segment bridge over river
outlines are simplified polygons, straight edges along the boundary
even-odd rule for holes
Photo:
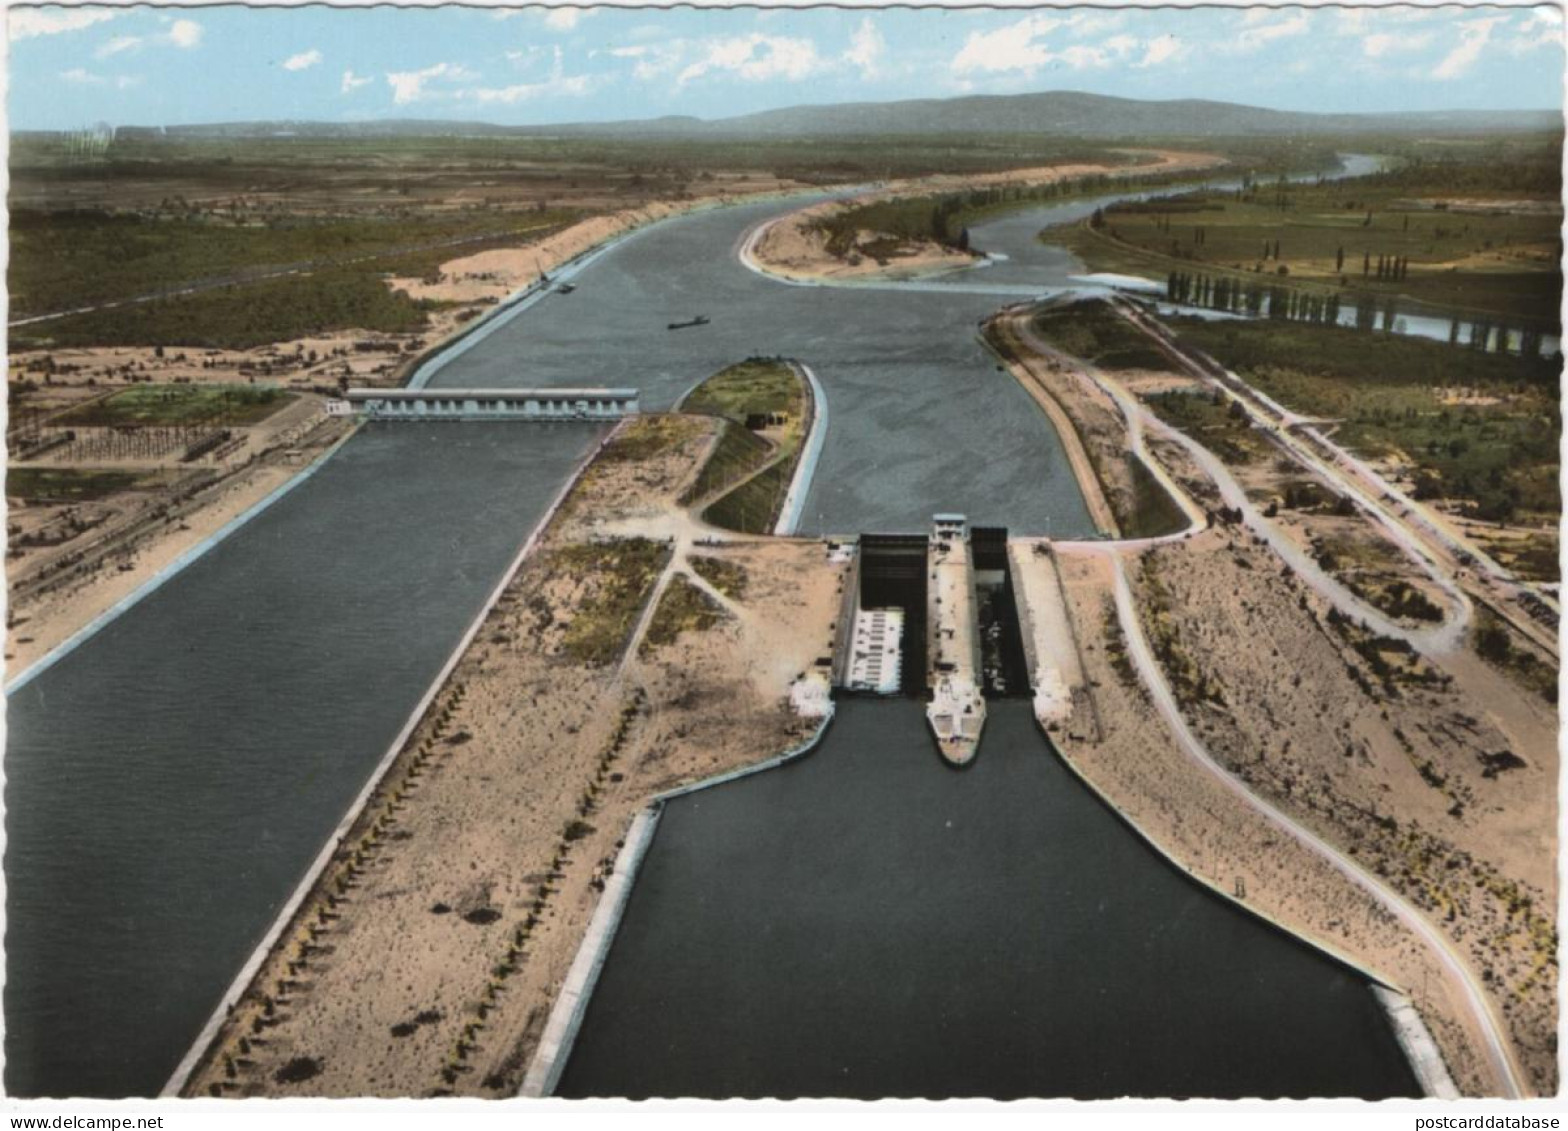
[[[14,1095],[155,1095],[452,649],[490,588],[605,424],[370,424],[307,480],[103,628],[9,690],[5,1087]],[[1058,254],[1036,261],[1032,231],[1107,203],[1100,197],[976,228],[975,242],[1011,253],[1010,263],[911,288],[820,289],[785,286],[747,271],[735,254],[750,228],[794,205],[760,202],[668,220],[627,239],[575,275],[576,290],[520,304],[431,375],[430,388],[636,387],[644,409],[668,408],[696,380],[751,353],[796,356],[814,366],[832,406],[832,427],[800,527],[807,531],[921,530],[934,510],[955,510],[1020,533],[1088,534],[1092,527],[1053,432],[1028,397],[975,341],[976,322],[1003,302],[1061,282],[1078,266]],[[1019,811],[990,864],[1001,871],[1021,867],[1015,847],[1060,833]],[[1155,940],[1174,977],[1215,938],[1173,930]],[[1307,977],[1279,1003],[1278,1020],[1326,985]],[[891,905],[886,925],[904,951],[918,943]],[[1040,891],[1045,902],[1098,898],[1090,889]],[[1141,961],[1131,943],[1117,944],[1106,960]],[[1008,907],[985,901],[966,913],[1007,915]],[[697,311],[710,324],[666,330]],[[1335,1089],[1380,1092],[1355,1083],[1347,1075]],[[1042,1027],[1064,1022],[1041,1008]],[[888,992],[920,994],[907,980]],[[987,757],[1006,764],[995,738]],[[824,885],[852,875],[824,872]]]

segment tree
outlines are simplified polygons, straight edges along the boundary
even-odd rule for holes
[[[1344,258],[1344,249],[1342,245],[1337,249],[1335,270],[1337,274],[1343,270]]]

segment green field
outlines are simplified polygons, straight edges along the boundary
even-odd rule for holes
[[[137,385],[74,410],[62,417],[58,423],[68,426],[175,426],[206,423],[240,426],[258,423],[294,400],[295,394],[266,386],[181,385]]]
[[[108,470],[11,468],[6,473],[5,495],[34,503],[77,503],[91,501],[133,487],[140,478],[136,473]]]
[[[1170,363],[1150,342],[1148,338],[1100,301],[1079,301],[1069,306],[1044,309],[1033,320],[1033,327],[1042,337],[1070,355],[1110,370],[1141,369],[1165,370]]]
[[[702,518],[714,525],[741,533],[762,534],[771,532],[787,492],[793,470],[793,461],[782,460],[772,464],[708,507]]]
[[[404,291],[392,292],[376,273],[337,269],[300,276],[270,280],[47,321],[10,330],[13,350],[106,346],[178,346],[200,348],[244,349],[348,328],[383,333],[413,333],[424,329],[435,304],[411,299]]]
[[[771,530],[791,480],[807,422],[807,397],[804,383],[789,365],[779,361],[754,358],[729,367],[705,381],[683,402],[682,411],[711,413],[725,417],[726,424],[718,444],[684,498],[685,503],[696,501],[760,468],[765,468],[707,507],[702,518],[720,527],[747,533],[763,533]],[[763,440],[744,427],[749,415],[783,413],[787,415],[775,449],[767,449]]]
[[[772,360],[754,358],[728,367],[706,380],[689,395],[682,405],[682,411],[719,415],[744,426],[749,414],[768,413],[787,413],[790,419],[786,432],[799,433],[805,409],[805,392],[801,380],[787,364]]]
[[[1251,426],[1245,411],[1239,404],[1229,403],[1217,390],[1213,393],[1177,391],[1146,397],[1145,402],[1162,420],[1190,436],[1231,464],[1249,464],[1266,455],[1266,443]]]
[[[1486,353],[1418,339],[1300,323],[1224,321],[1185,318],[1168,320],[1185,342],[1203,349],[1275,399],[1298,411],[1340,422],[1334,438],[1358,453],[1374,457],[1401,452],[1417,467],[1416,497],[1468,500],[1474,516],[1489,520],[1527,519],[1554,522],[1562,510],[1558,479],[1560,434],[1559,371],[1553,362]]]
[[[21,211],[11,213],[11,255],[7,275],[14,317],[68,310],[99,302],[143,296],[206,280],[236,280],[300,265],[328,266],[367,256],[380,258],[353,266],[355,273],[425,273],[431,263],[463,255],[470,245],[421,251],[429,245],[476,240],[514,243],[553,230],[572,217],[568,213],[516,214],[469,213],[441,216],[372,219],[279,217],[228,220],[175,212],[165,215]]]
[[[1094,270],[1139,274],[1162,282],[1172,270],[1284,284],[1318,293],[1368,294],[1379,300],[1397,297],[1450,312],[1492,315],[1515,326],[1555,329],[1561,293],[1558,147],[1542,143],[1531,149],[1518,143],[1485,164],[1485,154],[1469,154],[1465,161],[1416,161],[1374,176],[1307,185],[1261,180],[1234,192],[1207,190],[1114,205],[1085,223],[1045,230],[1043,241],[1068,247]]]

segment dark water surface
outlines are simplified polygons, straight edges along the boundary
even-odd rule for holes
[[[440,369],[431,387],[493,387],[599,385],[638,387],[644,409],[667,409],[693,384],[727,365],[752,355],[789,355],[810,365],[825,389],[831,417],[819,469],[801,516],[802,533],[924,530],[934,512],[959,510],[977,522],[1007,525],[1017,534],[1090,535],[1094,529],[1055,434],[1041,410],[977,340],[979,322],[1007,301],[1020,301],[1041,288],[1021,287],[1011,294],[987,289],[993,269],[964,272],[926,290],[792,287],[749,271],[734,253],[753,224],[801,205],[774,201],[676,217],[635,235],[576,277],[574,294],[550,294]],[[711,324],[670,332],[668,322],[708,314]]]
[[[557,1093],[565,1096],[846,1097],[1412,1096],[1418,1086],[1363,978],[1211,895],[1151,851],[1078,782],[1036,732],[1026,700],[993,701],[981,751],[971,769],[957,773],[939,762],[918,701],[849,699],[817,752],[787,767],[679,799],[667,805]]]
[[[360,434],[307,481],[10,698],[6,763],[6,1091],[18,1095],[145,1095],[157,1093],[397,732],[482,602],[598,431],[586,425],[431,424],[385,425]]]

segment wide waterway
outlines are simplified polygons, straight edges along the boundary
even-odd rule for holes
[[[534,425],[520,444],[518,426],[432,424],[378,426],[359,435],[307,481],[10,697],[6,762],[6,1091],[22,1095],[156,1095],[309,864],[598,429],[587,425]]]
[[[6,1088],[13,1094],[146,1095],[159,1089],[341,816],[504,567],[597,431],[585,425],[391,425],[360,434],[312,478],[10,697],[7,756]],[[829,532],[922,529],[934,510],[959,510],[1022,533],[1087,534],[1093,529],[1054,433],[1035,405],[975,341],[976,323],[999,305],[1064,283],[1077,264],[1033,249],[1033,231],[1104,205],[1108,196],[1046,208],[975,229],[990,247],[1017,253],[1010,265],[967,271],[922,287],[791,288],[744,269],[734,253],[752,224],[797,205],[776,200],[677,218],[635,235],[578,273],[576,294],[544,296],[437,371],[434,385],[637,385],[646,408],[665,408],[696,380],[750,353],[793,355],[813,366],[825,386],[833,423],[801,527]],[[1000,762],[1016,754],[992,731],[983,757]],[[667,322],[708,314],[711,325],[669,332]],[[888,880],[919,887],[918,869]],[[886,906],[894,933],[902,912]]]
[[[783,768],[679,798],[666,806],[557,1093],[567,1096],[853,1097],[1412,1096],[1420,1089],[1363,977],[1210,894],[1154,853],[1076,780],[1035,729],[1027,700],[993,701],[979,757],[969,770],[955,773],[936,756],[919,702],[850,699],[816,752]]]

